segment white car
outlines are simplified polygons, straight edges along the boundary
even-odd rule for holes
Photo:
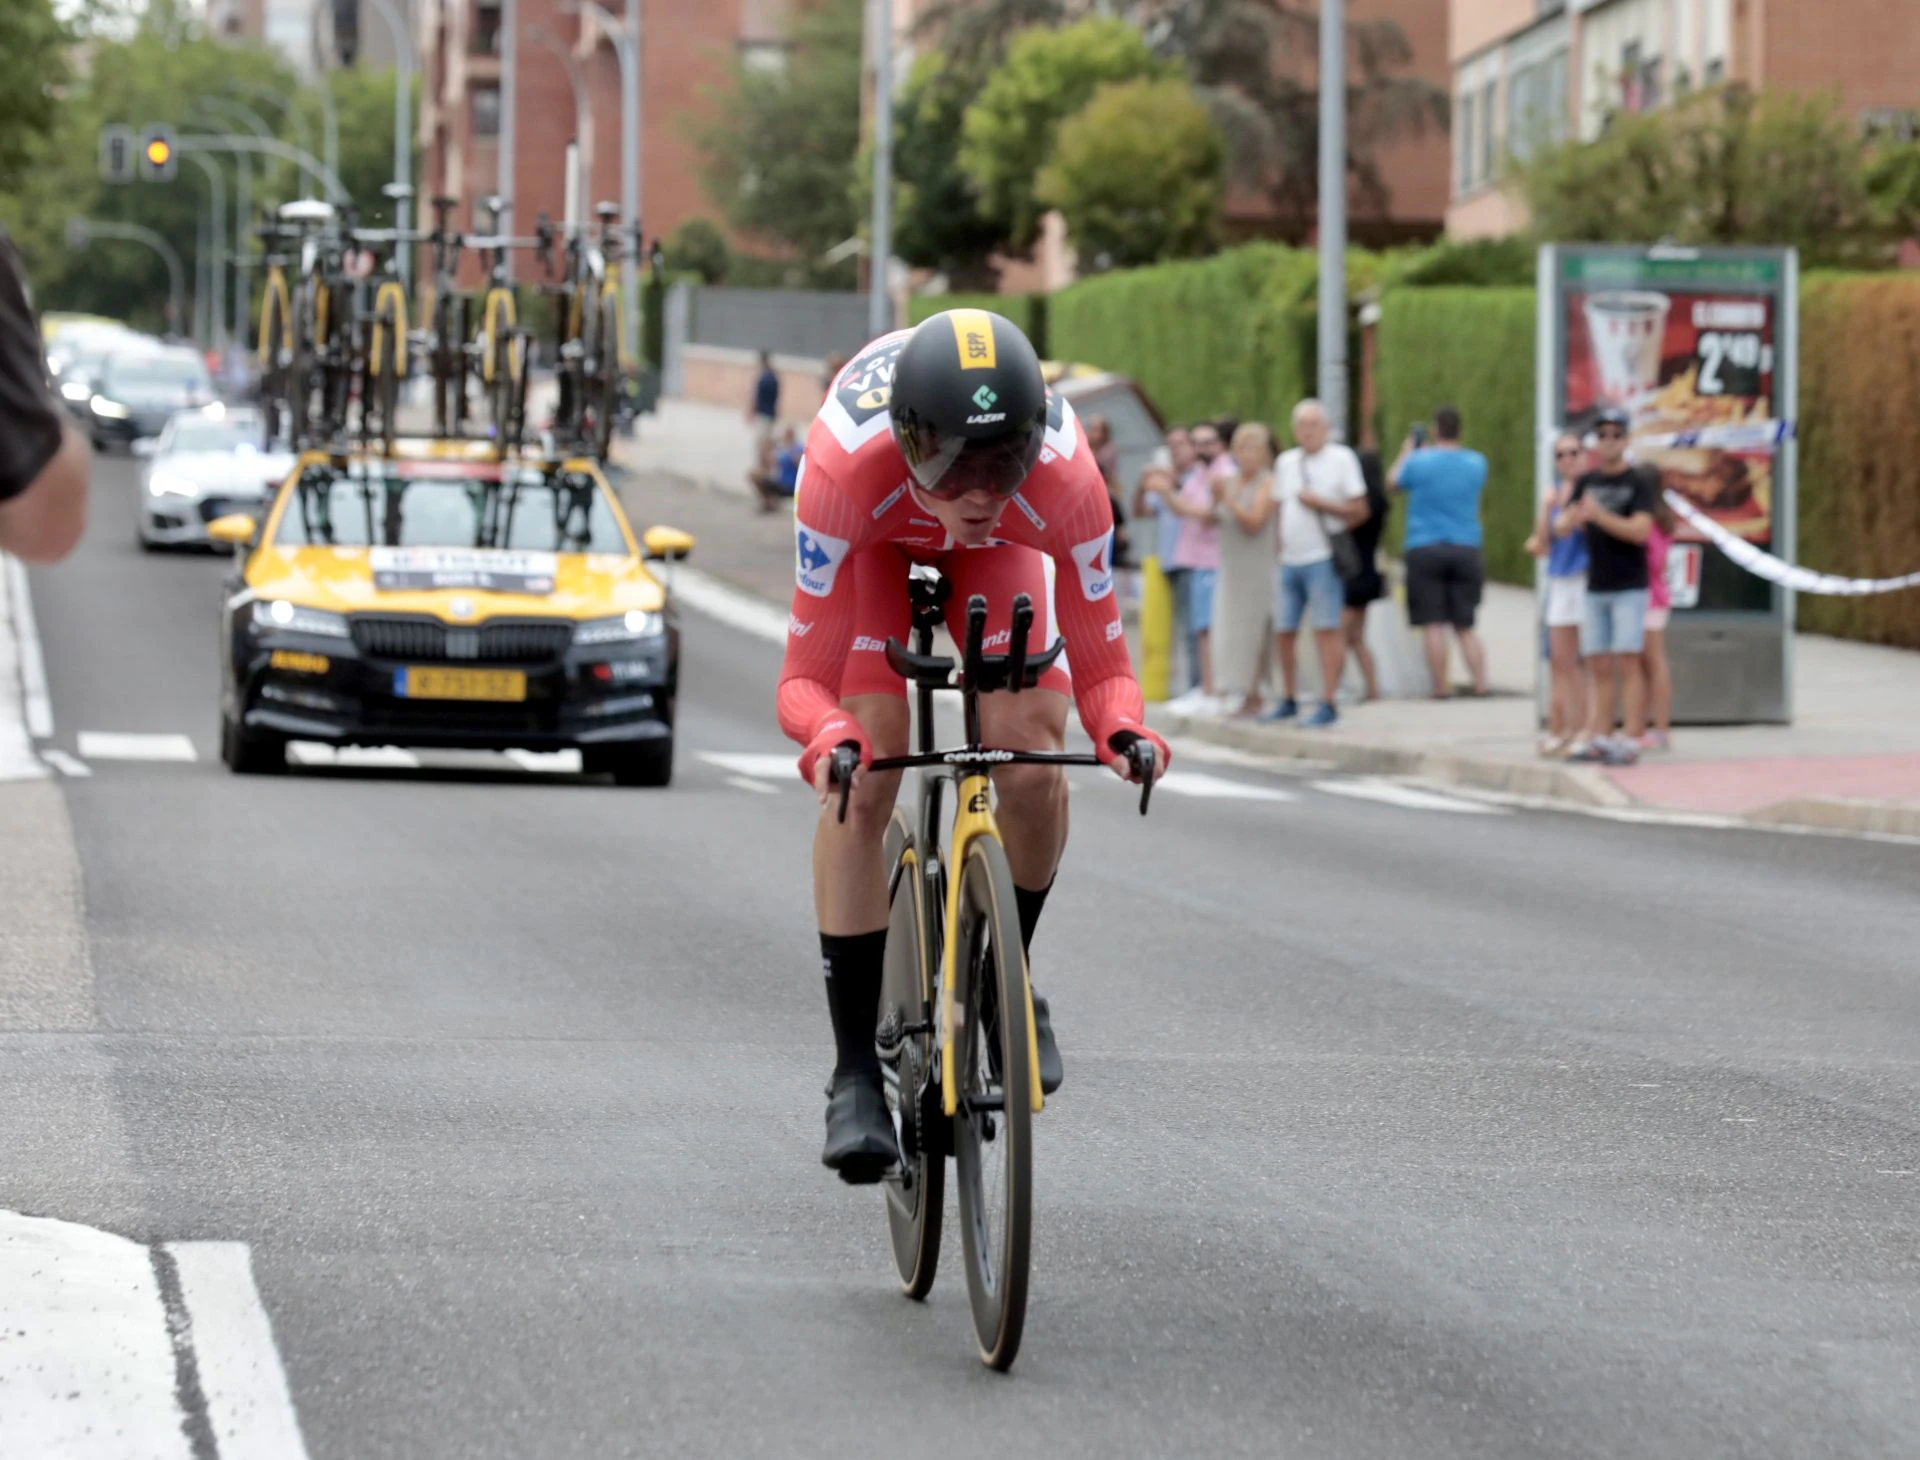
[[[212,544],[205,527],[214,519],[236,512],[255,512],[269,500],[291,470],[295,459],[290,450],[262,448],[264,428],[258,413],[213,405],[201,410],[176,412],[164,427],[142,469],[138,534],[143,548]]]

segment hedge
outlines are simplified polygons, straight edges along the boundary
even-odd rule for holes
[[[1111,273],[1080,282],[1054,295],[1049,309],[1050,343],[1055,356],[1123,373],[1139,383],[1170,424],[1227,414],[1283,424],[1293,404],[1310,392],[1314,374],[1313,255],[1271,244],[1254,244],[1204,260]]]
[[[1920,570],[1920,399],[1920,281],[1909,277],[1811,274],[1803,281],[1800,353],[1797,559],[1810,568],[1850,577],[1879,578]],[[1906,590],[1858,598],[1797,595],[1797,622],[1802,630],[1920,649],[1920,591]]]
[[[1463,443],[1486,454],[1490,479],[1483,503],[1487,572],[1496,581],[1530,585],[1534,562],[1523,550],[1534,510],[1535,312],[1532,288],[1447,288],[1390,290],[1383,299],[1377,339],[1377,434],[1385,460],[1391,463],[1413,422],[1430,422],[1435,408],[1449,403],[1461,411]],[[1396,503],[1386,538],[1396,552],[1404,531],[1405,505]]]
[[[915,295],[909,301],[908,324],[916,325],[934,314],[957,308],[980,308],[1000,314],[1021,328],[1043,358],[1049,357],[1049,296],[1043,293],[1021,294],[953,294]]]

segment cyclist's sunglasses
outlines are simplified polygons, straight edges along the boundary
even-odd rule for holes
[[[983,443],[930,431],[904,432],[900,446],[918,488],[928,497],[951,502],[981,489],[996,497],[1011,497],[1021,486],[1036,463],[1043,440],[1044,427],[1037,423],[1027,437]]]

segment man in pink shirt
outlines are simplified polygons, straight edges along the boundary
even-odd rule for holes
[[[1209,713],[1216,701],[1210,657],[1210,632],[1214,591],[1219,564],[1219,529],[1212,481],[1235,472],[1220,426],[1203,421],[1191,428],[1190,435],[1197,461],[1181,480],[1170,506],[1180,519],[1171,565],[1183,571],[1185,598],[1182,605],[1192,663],[1198,667],[1199,685],[1169,703],[1169,708],[1182,713]]]

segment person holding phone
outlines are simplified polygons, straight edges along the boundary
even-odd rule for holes
[[[1389,474],[1390,485],[1408,496],[1404,547],[1409,621],[1423,630],[1433,698],[1449,698],[1447,628],[1451,625],[1470,673],[1475,696],[1489,693],[1485,652],[1474,626],[1485,578],[1480,502],[1489,475],[1485,455],[1461,446],[1461,418],[1454,406],[1442,406],[1434,415],[1434,444],[1426,447],[1420,426],[1415,424]]]

